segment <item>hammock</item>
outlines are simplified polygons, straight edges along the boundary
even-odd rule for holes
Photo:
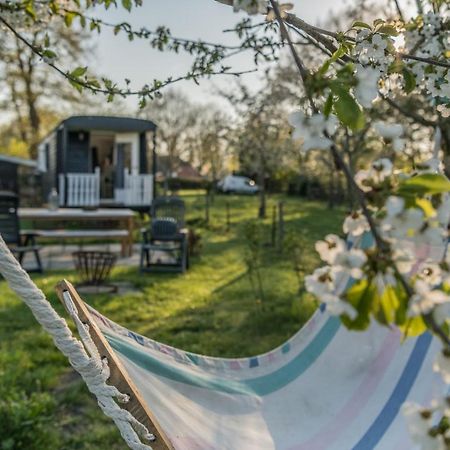
[[[297,334],[280,347],[263,355],[238,359],[212,358],[183,351],[146,338],[115,323],[84,303],[70,283],[63,281],[58,287],[59,294],[77,325],[84,347],[74,339],[64,322],[54,311],[8,250],[0,237],[0,271],[12,288],[30,307],[38,320],[52,335],[56,344],[80,373],[91,391],[95,394],[103,411],[114,420],[127,443],[132,449],[221,450],[408,450],[414,449],[399,407],[407,400],[426,403],[436,394],[441,395],[445,388],[439,376],[432,372],[432,361],[439,347],[437,342],[427,333],[402,343],[399,331],[374,324],[364,333],[351,333],[341,326],[338,318],[330,316],[321,308]],[[138,435],[154,440],[147,445],[142,443]],[[113,398],[126,402],[120,407]]]
[[[91,316],[111,346],[156,417],[172,445],[179,450],[366,450],[375,448],[389,450],[409,450],[413,448],[400,408],[406,400],[428,403],[435,389],[443,388],[438,377],[432,370],[432,361],[438,346],[428,333],[401,344],[401,332],[374,325],[365,333],[351,333],[341,326],[339,318],[329,316],[325,311],[318,311],[300,332],[280,347],[268,353],[250,358],[236,359],[211,358],[182,351],[148,339],[118,325],[89,307]]]

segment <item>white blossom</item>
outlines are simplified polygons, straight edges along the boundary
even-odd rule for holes
[[[367,66],[369,65],[374,66],[383,72],[386,72],[389,66],[395,58],[387,52],[389,42],[393,43],[392,39],[389,38],[376,33],[372,34],[366,30],[362,30],[357,33],[355,51],[360,64]]]
[[[382,158],[373,162],[369,170],[361,170],[357,172],[354,178],[356,183],[362,191],[369,192],[374,187],[380,186],[388,177],[392,175],[393,169],[393,164],[388,158]]]
[[[394,261],[399,272],[404,275],[409,275],[412,271],[416,263],[416,257],[414,245],[409,242],[405,242],[404,240],[395,240],[391,243],[392,255],[393,261]]]
[[[315,270],[312,274],[305,277],[305,286],[308,292],[312,293],[320,299],[326,294],[333,294],[336,289],[338,278],[340,274],[335,268],[329,266],[325,266]]]
[[[393,164],[388,158],[382,158],[372,163],[371,168],[372,179],[378,184],[383,182],[386,178],[392,175],[393,169]]]
[[[281,18],[284,19],[288,16],[288,11],[292,10],[294,6],[292,3],[282,3],[278,5]],[[276,15],[273,9],[271,9],[267,15],[266,17],[266,21],[270,22],[276,20]]]
[[[424,215],[422,210],[417,208],[409,208],[394,215],[389,215],[381,221],[381,229],[382,233],[385,238],[403,239],[407,237],[412,237],[418,235],[418,231],[424,226]]]
[[[439,158],[433,157],[425,161],[421,162],[418,166],[418,172],[421,173],[438,173],[442,171],[443,169],[443,164],[442,162]]]
[[[439,352],[434,362],[433,366],[433,370],[441,375],[443,379],[446,384],[450,384],[450,357],[445,350]]]
[[[430,404],[431,404],[431,407],[435,412],[448,418],[450,417],[450,397],[446,397],[438,399],[433,399]],[[448,436],[448,431],[447,429],[446,436],[447,438]]]
[[[417,244],[421,243],[427,245],[436,247],[437,246],[444,246],[445,242],[447,238],[447,227],[439,226],[439,224],[435,222],[428,223],[424,224],[421,232],[414,235],[414,239]]]
[[[447,227],[450,221],[450,195],[446,194],[442,196],[442,202],[438,208],[437,209],[437,219],[440,225],[443,226]]]
[[[370,66],[366,67],[359,65],[356,73],[357,85],[354,90],[354,94],[358,101],[362,106],[366,108],[370,108],[373,102],[378,96],[378,84],[380,76],[380,71],[375,68]]]
[[[324,304],[326,304],[327,312],[333,315],[339,315],[346,314],[352,319],[356,318],[357,312],[353,306],[349,303],[340,299],[338,296],[331,294],[325,294],[321,299]]]
[[[386,209],[388,217],[394,217],[402,213],[404,209],[405,204],[405,200],[403,198],[396,196],[389,196],[386,202]]]
[[[328,118],[321,114],[315,114],[311,116],[308,116],[301,111],[297,111],[289,116],[289,122],[294,128],[293,139],[303,141],[302,150],[306,152],[313,149],[325,150],[330,148],[334,142],[324,134],[332,135],[337,127],[338,121],[335,116],[331,115]]]
[[[265,14],[267,11],[267,0],[233,0],[233,8],[235,12],[242,10],[246,11],[249,15],[261,14]]]
[[[414,287],[415,294],[411,297],[408,311],[410,316],[416,316],[430,313],[436,305],[444,304],[450,302],[450,296],[439,289],[432,289],[428,283],[420,279],[415,282]]]
[[[436,322],[439,326],[442,326],[446,321],[450,319],[450,302],[446,302],[436,306],[433,310],[433,316]]]
[[[344,240],[333,234],[328,234],[324,240],[317,241],[315,245],[315,249],[319,254],[322,260],[330,264],[334,264],[339,254],[346,251],[346,244]]]
[[[370,227],[367,219],[361,211],[356,211],[347,216],[343,225],[343,229],[344,233],[348,234],[354,237],[360,236],[367,231],[370,231]]]
[[[334,262],[342,271],[342,272],[355,279],[361,279],[363,276],[362,266],[366,263],[367,257],[365,253],[361,249],[352,248],[352,249],[338,253],[336,257]]]
[[[396,286],[397,282],[392,268],[387,268],[387,269],[384,273],[382,272],[378,272],[375,277],[374,280],[379,296],[382,296],[388,286]]]
[[[388,143],[392,143],[394,151],[399,152],[403,150],[405,146],[406,140],[402,137],[404,133],[404,127],[400,124],[394,124],[378,121],[373,124],[375,129]]]
[[[332,265],[336,271],[340,272],[341,277],[342,275],[349,276],[359,280],[363,275],[361,268],[367,260],[366,254],[361,250],[356,248],[348,249],[345,241],[334,234],[329,234],[322,240],[316,242],[315,247],[322,260]]]
[[[433,287],[437,286],[442,283],[443,277],[443,272],[439,265],[432,261],[425,261],[419,264],[417,272],[417,276],[428,284]]]
[[[315,270],[313,274],[305,277],[305,286],[308,292],[312,293],[314,295],[322,302],[327,305],[327,311],[331,314],[336,315],[347,314],[353,319],[356,315],[356,311],[349,303],[339,298],[337,293],[339,285],[347,278],[344,272],[338,267],[325,266]]]
[[[424,408],[415,403],[409,402],[405,402],[402,407],[402,411],[405,417],[411,437],[415,443],[419,445],[424,450],[445,450],[446,447],[442,435],[434,436],[430,435],[429,432],[433,425],[431,412],[424,412]]]
[[[356,183],[361,190],[365,192],[369,192],[372,190],[371,181],[371,174],[370,170],[366,170],[362,169],[364,170],[360,170],[355,174],[354,179]]]

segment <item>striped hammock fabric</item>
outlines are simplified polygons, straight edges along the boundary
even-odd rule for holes
[[[400,332],[374,324],[364,333],[350,332],[341,325],[339,319],[319,310],[301,330],[285,344],[268,353],[250,358],[236,359],[211,358],[179,350],[143,337],[118,325],[91,308],[92,316],[123,364],[145,400],[149,404],[176,450],[410,450],[415,448],[410,439],[400,407],[407,400],[426,403],[435,395],[441,395],[445,388],[437,375],[431,369],[438,346],[429,333],[402,343]]]

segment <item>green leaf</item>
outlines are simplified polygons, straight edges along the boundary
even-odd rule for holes
[[[25,13],[29,16],[34,20],[36,20],[36,11],[35,11],[33,2],[28,2],[28,3],[25,8]]]
[[[405,336],[406,337],[415,337],[420,335],[427,331],[427,327],[421,316],[418,316],[413,318],[408,319],[406,323],[399,327]]]
[[[352,319],[346,315],[341,316],[342,323],[349,329],[356,330],[365,330],[370,324],[370,316],[373,298],[376,294],[376,288],[372,282],[372,280],[361,280],[348,289],[345,294],[346,300],[357,310],[358,314],[356,318]]]
[[[361,130],[365,124],[365,119],[364,114],[360,107],[355,100],[346,89],[338,88],[331,86],[331,88],[338,97],[334,102],[334,109],[339,120],[354,131]]]
[[[404,69],[405,65],[401,58],[396,58],[390,66],[389,65],[388,72],[389,74],[396,73],[402,73],[403,69]]]
[[[78,67],[72,71],[69,75],[73,78],[78,78],[84,75],[87,71],[87,67]]]
[[[129,11],[131,11],[132,7],[132,1],[130,0],[122,0],[122,4],[125,9]]]
[[[431,202],[428,200],[424,198],[414,198],[414,206],[419,207],[424,213],[427,218],[433,217],[434,216],[436,212]]]
[[[329,116],[332,110],[333,104],[333,94],[330,93],[325,103],[323,112],[326,117],[330,117]]]
[[[75,81],[69,79],[70,84],[77,89],[77,91],[81,93],[83,90],[83,86]]]
[[[347,50],[346,46],[342,45],[332,54],[331,58],[332,62],[334,62],[338,60],[340,58],[345,55]]]
[[[93,78],[86,80],[86,83],[92,87],[100,89],[101,87],[101,86],[98,80],[94,78]]]
[[[394,323],[396,318],[396,313],[401,303],[399,299],[397,290],[392,285],[387,285],[384,290],[381,296],[377,295],[378,305],[378,310],[376,316],[377,320],[381,323],[386,325]]]
[[[402,71],[405,83],[405,89],[406,93],[410,93],[415,89],[416,85],[416,79],[414,74],[410,70],[405,67],[404,67]]]
[[[48,59],[54,59],[58,56],[57,55],[54,51],[47,49],[42,52],[42,56]]]
[[[64,17],[64,22],[67,27],[71,27],[71,26],[73,22],[73,18],[74,20],[75,14],[72,12],[67,12]]]
[[[398,195],[406,197],[413,196],[422,196],[428,194],[432,195],[450,192],[450,182],[444,175],[436,174],[422,174],[408,179],[401,182],[397,190]]]
[[[139,108],[142,109],[147,105],[147,102],[145,98],[141,98],[139,101]]]
[[[370,25],[364,22],[360,21],[355,21],[352,26],[352,28],[365,28],[370,30],[373,28]]]
[[[332,63],[336,62],[339,59],[346,54],[348,50],[346,46],[345,45],[341,45],[332,55],[322,66],[319,70],[318,73],[324,76],[329,69]]]
[[[391,25],[383,25],[376,31],[379,33],[385,34],[391,36],[398,36],[399,33],[395,27]]]

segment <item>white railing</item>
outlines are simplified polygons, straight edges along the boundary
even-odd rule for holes
[[[97,166],[94,173],[69,173],[65,175],[60,175],[59,182],[60,203],[64,203],[64,193],[66,199],[65,206],[74,207],[98,206],[100,203],[100,170]]]
[[[65,175],[63,174],[59,174],[59,187],[58,191],[59,195],[59,206],[61,207],[65,206]]]
[[[124,188],[120,189],[115,189],[115,199],[117,203],[121,203],[128,206],[150,206],[153,198],[153,176],[148,174],[130,174],[126,168],[124,174]]]

